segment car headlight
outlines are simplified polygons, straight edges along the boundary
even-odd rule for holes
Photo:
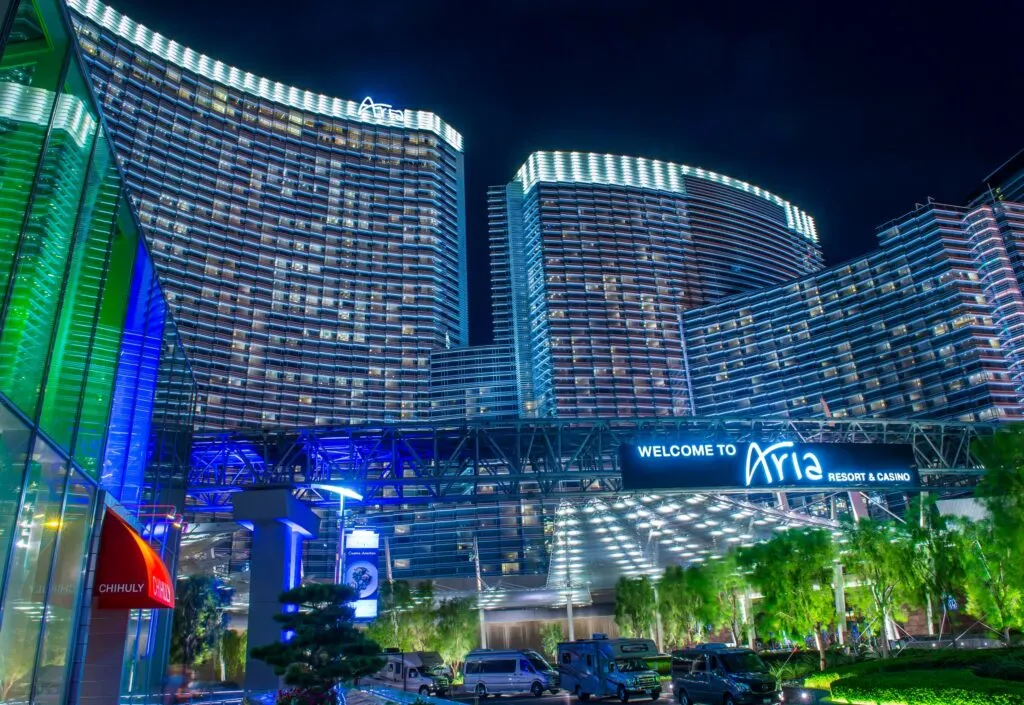
[[[637,678],[633,677],[628,679],[627,684],[632,687],[636,686],[638,682]]]
[[[751,687],[747,684],[738,681],[734,681],[734,684],[739,692],[744,693],[751,692]]]

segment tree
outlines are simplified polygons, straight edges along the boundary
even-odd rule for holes
[[[924,573],[923,564],[924,554],[916,548],[913,537],[905,525],[890,522],[884,523],[868,519],[862,519],[855,524],[848,526],[844,533],[845,540],[842,557],[846,569],[862,580],[871,596],[873,611],[881,617],[883,638],[881,642],[883,657],[888,658],[891,654],[887,630],[896,610],[907,601],[913,599],[914,589],[920,582],[918,576]]]
[[[736,551],[731,551],[721,558],[707,566],[712,575],[712,582],[718,603],[717,615],[712,623],[717,624],[721,622],[728,624],[734,643],[741,644],[750,625],[746,622],[742,605],[746,596],[747,582],[738,565]]]
[[[911,604],[925,608],[929,613],[948,596],[957,594],[962,590],[965,581],[964,562],[958,528],[951,522],[950,518],[942,515],[938,511],[934,495],[921,495],[910,500],[906,515],[907,529],[918,555],[910,578],[912,595]]]
[[[680,646],[685,642],[700,641],[706,628],[720,622],[722,616],[719,599],[716,590],[716,574],[706,566],[695,565],[687,568],[680,566],[668,566],[659,582],[658,599],[666,641],[670,644]]]
[[[379,601],[380,609],[378,618],[368,626],[368,635],[383,647],[398,649],[402,651],[412,651],[413,633],[413,625],[404,615],[414,607],[412,589],[408,581],[388,581],[381,586]]]
[[[557,655],[557,648],[558,644],[565,641],[567,637],[560,621],[547,622],[540,627],[540,638],[545,654],[549,657],[554,659]]]
[[[442,600],[436,611],[436,621],[433,646],[447,666],[451,667],[453,672],[458,672],[467,654],[478,645],[479,637],[479,625],[475,602],[471,597]]]
[[[252,656],[271,665],[276,673],[284,676],[285,683],[304,689],[318,701],[325,700],[336,686],[379,671],[384,665],[380,647],[352,624],[354,612],[350,604],[356,597],[356,590],[344,585],[324,584],[308,584],[282,593],[278,599],[281,603],[295,607],[295,611],[283,612],[274,617],[291,636],[289,640],[253,648]]]
[[[437,625],[436,619],[434,586],[431,580],[419,582],[411,592],[412,604],[404,616],[408,624],[408,648],[403,650],[414,651],[424,651],[430,649],[430,645],[435,642],[437,637],[436,633]]]
[[[1010,629],[1024,626],[1022,599],[1024,592],[1024,573],[1011,562],[1024,554],[1024,425],[1017,424],[1003,427],[992,436],[974,441],[972,451],[986,470],[975,491],[975,495],[988,511],[987,521],[964,526],[962,534],[965,540],[965,584],[969,609],[979,617],[984,617],[989,624],[1002,630],[1004,639],[1009,643]]]
[[[668,566],[659,580],[658,587],[658,609],[662,620],[663,636],[665,643],[670,647],[682,647],[688,643],[690,634],[690,624],[686,610],[685,600],[687,595],[685,567],[680,566]]]
[[[225,608],[231,604],[233,593],[221,580],[212,576],[197,575],[179,579],[176,586],[170,657],[172,663],[181,664],[188,668],[202,663],[215,652],[225,631],[227,622]]]
[[[975,491],[975,495],[988,511],[994,530],[1002,542],[1017,555],[1024,555],[1024,424],[1016,424],[1002,428],[992,436],[974,441],[971,450],[986,470]],[[1019,571],[1019,586],[1024,583],[1024,571]]]
[[[638,578],[631,578],[623,576],[618,581],[616,585],[615,612],[615,621],[624,636],[649,636],[653,625],[653,619],[656,607],[654,588],[649,578],[645,576]]]
[[[246,658],[248,650],[247,643],[247,631],[238,631],[229,629],[225,632],[221,642],[224,663],[228,679],[240,681],[245,669]]]
[[[1005,643],[1009,646],[1011,628],[1024,628],[1024,593],[1019,586],[1020,580],[1019,554],[1014,551],[1012,543],[1001,536],[994,522],[989,519],[980,522],[966,523],[962,526],[962,553],[964,557],[965,577],[966,609],[984,622],[990,627],[1001,631]]]
[[[826,668],[824,629],[833,621],[835,610],[832,591],[829,587],[832,579],[834,552],[830,533],[819,529],[791,529],[777,534],[768,542],[741,549],[737,553],[738,566],[747,573],[749,582],[763,595],[762,607],[772,626],[799,634],[813,634],[822,670]]]

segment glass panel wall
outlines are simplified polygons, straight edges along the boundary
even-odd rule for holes
[[[95,485],[75,469],[70,477],[62,516],[59,521],[57,545],[48,585],[45,627],[37,659],[37,673],[33,702],[37,705],[62,705],[67,685],[68,671],[71,666],[78,607],[83,595],[86,561],[95,509],[97,491]]]
[[[21,514],[18,521],[18,536],[8,563],[3,609],[3,620],[0,624],[0,653],[5,656],[0,662],[0,702],[29,701],[44,616],[51,563],[62,524],[62,508],[68,468],[63,458],[41,438],[37,438],[30,457]],[[69,587],[80,589],[81,572],[77,581]],[[84,546],[80,546],[80,559],[84,558]]]
[[[15,540],[22,533],[16,526],[23,485],[24,471],[31,440],[30,425],[22,419],[4,404],[0,404],[0,596],[5,582],[7,563],[6,559]]]
[[[195,385],[125,193],[110,141],[104,132],[75,52],[68,52],[70,29],[61,0],[16,0],[10,33],[0,47],[0,339],[0,702],[62,703],[75,692],[70,678],[82,656],[77,626],[88,617],[89,589],[85,569],[95,534],[97,505],[121,502],[140,517],[147,538],[156,542],[171,567],[178,540],[168,523],[156,528],[151,517],[168,515],[139,505],[180,504],[188,458]],[[126,672],[125,690],[159,694],[170,611],[137,614],[129,655],[140,663]]]
[[[104,406],[109,405],[109,394],[87,400],[83,398],[83,389],[90,360],[91,347],[108,259],[119,194],[119,184],[105,136],[100,132],[97,136],[97,145],[93,151],[76,231],[76,239],[67,271],[64,294],[49,367],[40,425],[57,443],[71,448],[76,428],[74,421],[83,402],[95,407],[98,400]]]

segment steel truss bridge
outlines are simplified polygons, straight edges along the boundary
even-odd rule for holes
[[[981,468],[971,451],[973,441],[993,434],[997,425],[931,421],[872,419],[815,419],[699,417],[668,417],[642,419],[546,419],[447,424],[406,424],[354,426],[334,429],[237,431],[199,434],[194,438],[188,481],[189,510],[196,512],[230,511],[230,494],[246,488],[264,486],[292,486],[303,500],[325,506],[337,504],[332,493],[316,489],[316,485],[344,485],[364,495],[364,506],[551,500],[580,496],[616,495],[623,491],[617,450],[622,443],[684,437],[726,442],[787,440],[822,443],[911,444],[926,488],[968,487]],[[749,492],[724,487],[721,492]]]

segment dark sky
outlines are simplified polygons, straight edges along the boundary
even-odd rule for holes
[[[1024,145],[1024,1],[994,2],[729,2],[725,0],[304,0],[109,0],[114,7],[162,34],[247,71],[302,88],[357,101],[370,94],[376,101],[435,112],[465,135],[473,342],[489,340],[489,299],[486,275],[486,186],[508,182],[529,153],[539,149],[595,151],[651,157],[707,168],[760,185],[814,215],[828,263],[836,263],[874,248],[875,226],[905,213],[927,196],[957,204],[988,174]]]

